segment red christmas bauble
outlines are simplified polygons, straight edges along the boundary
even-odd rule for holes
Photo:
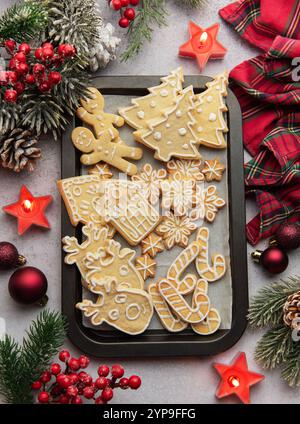
[[[8,242],[0,242],[0,269],[10,269],[26,263],[26,258],[18,253],[18,251],[14,245],[12,243]]]
[[[15,103],[17,99],[17,91],[12,89],[9,89],[5,91],[4,96],[4,100],[9,103]]]
[[[29,54],[31,50],[30,46],[26,43],[21,43],[18,48],[19,53],[20,52],[22,52],[26,55],[28,55]]]
[[[283,248],[287,250],[291,249],[295,249],[299,247],[300,247],[300,227],[298,224],[294,223],[288,223],[286,222],[281,225],[276,233],[275,237],[272,239],[274,240]]]
[[[133,8],[127,8],[124,12],[124,16],[129,20],[134,20],[135,16],[135,12]]]
[[[9,292],[12,298],[17,302],[23,304],[31,304],[39,302],[44,304],[47,300],[46,293],[48,285],[47,279],[43,272],[38,269],[34,267],[25,267],[15,271],[10,278],[8,286]]]
[[[279,247],[275,246],[272,246],[263,251],[256,251],[251,254],[252,258],[257,262],[261,264],[266,270],[273,274],[278,274],[283,272],[287,267],[289,262],[288,257],[284,250]]]
[[[129,20],[125,17],[121,17],[119,21],[119,26],[123,28],[127,28],[129,25]]]

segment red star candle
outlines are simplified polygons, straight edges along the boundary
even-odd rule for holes
[[[24,184],[20,189],[19,201],[4,207],[3,208],[4,211],[9,214],[16,217],[18,221],[18,234],[21,235],[24,233],[33,225],[39,226],[45,228],[50,228],[50,225],[44,213],[44,212],[47,207],[52,201],[53,199],[51,195],[39,197],[34,197],[30,192]]]
[[[217,363],[214,364],[214,367],[217,371],[221,377],[221,380],[216,393],[216,398],[221,398],[232,395],[236,395],[243,403],[248,404],[250,403],[250,387],[256,384],[265,378],[263,375],[248,370],[247,360],[244,352],[240,352],[234,360],[232,364],[228,365]]]
[[[184,44],[179,48],[179,56],[192,58],[196,58],[201,72],[206,65],[207,61],[211,58],[212,59],[222,59],[225,55],[228,50],[221,45],[216,38],[219,30],[219,24],[215,24],[210,27],[206,29],[202,29],[202,28],[191,21],[189,23],[189,28],[190,40]]]

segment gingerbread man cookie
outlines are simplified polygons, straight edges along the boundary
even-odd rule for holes
[[[99,138],[95,138],[92,132],[88,129],[84,127],[77,127],[72,132],[72,136],[71,136],[74,146],[79,150],[84,153],[80,158],[81,163],[85,165],[94,165],[101,161],[103,161],[115,167],[121,171],[129,175],[134,175],[137,171],[137,167],[123,158],[129,158],[137,160],[141,158],[143,153],[141,149],[125,145],[125,143],[120,143],[122,144],[112,142],[111,135],[108,131],[104,132]]]
[[[124,119],[117,115],[104,112],[104,98],[100,92],[94,87],[89,87],[90,97],[85,100],[82,99],[81,102],[82,107],[77,109],[77,116],[85,123],[89,125],[93,128],[96,138],[100,138],[102,136],[106,133],[108,133],[110,137],[110,140],[118,140],[119,134],[118,130],[114,126],[120,127],[124,125]]]

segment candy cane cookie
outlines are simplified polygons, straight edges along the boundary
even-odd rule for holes
[[[162,296],[159,291],[156,283],[153,283],[148,286],[148,291],[152,298],[154,309],[155,309],[160,320],[162,324],[168,331],[173,332],[178,332],[182,331],[187,328],[188,324],[173,314],[169,306]]]
[[[209,335],[215,333],[219,328],[221,323],[221,319],[219,313],[216,308],[211,308],[208,313],[204,320],[196,324],[191,324],[193,331],[200,335]],[[195,300],[199,292],[202,293],[207,294],[208,289],[208,285],[207,281],[203,279],[198,279],[197,286],[195,290],[193,295],[192,306],[195,308],[196,304]]]
[[[192,274],[188,274],[180,281],[180,277],[186,268],[197,258],[200,253],[201,247],[198,241],[194,241],[183,250],[177,257],[170,267],[167,274],[167,280],[177,289],[180,294],[184,295],[189,293],[194,290],[197,281],[197,277]]]
[[[167,280],[162,279],[157,283],[159,291],[176,315],[180,317],[184,321],[193,324],[201,322],[207,315],[209,311],[210,307],[210,301],[207,295],[200,290],[195,297],[195,306],[193,307],[190,306],[176,288]]]
[[[196,267],[198,272],[201,277],[205,279],[209,282],[213,282],[220,279],[224,275],[226,271],[226,264],[224,256],[220,254],[212,255],[212,266],[209,265],[208,260],[208,251],[209,229],[206,227],[201,227],[198,232],[196,238],[197,242],[199,242],[201,248],[199,255],[196,259]]]

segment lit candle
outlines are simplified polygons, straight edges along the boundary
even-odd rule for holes
[[[24,200],[23,204],[22,204],[23,206],[23,210],[24,208],[25,212],[30,212],[32,210],[33,206],[33,202],[28,199],[26,199],[27,200]]]
[[[237,388],[240,384],[240,380],[237,376],[233,376],[231,375],[228,379],[228,384],[232,387],[233,387]]]
[[[208,36],[207,32],[203,32],[200,37],[200,46],[204,46],[206,44],[208,37]]]

